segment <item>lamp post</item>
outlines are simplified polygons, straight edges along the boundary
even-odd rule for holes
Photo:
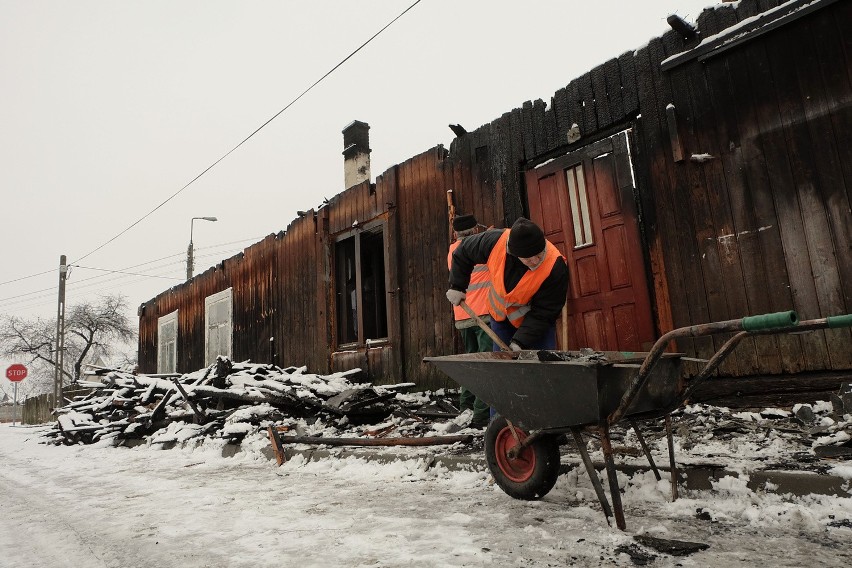
[[[191,279],[193,275],[194,266],[193,245],[192,235],[193,231],[193,224],[196,219],[204,220],[213,222],[218,221],[216,217],[205,216],[207,217],[193,217],[191,221],[190,240],[187,251],[187,280]]]

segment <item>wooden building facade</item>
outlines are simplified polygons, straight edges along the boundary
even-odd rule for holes
[[[448,189],[458,212],[474,213],[482,223],[504,228],[522,214],[538,221],[567,258],[571,274],[570,296],[558,331],[561,346],[641,350],[671,328],[795,308],[803,320],[852,312],[852,2],[845,0],[743,0],[706,9],[693,26],[674,20],[671,31],[572,80],[549,101],[528,102],[476,130],[456,137],[448,151],[440,145],[349,189],[259,243],[140,306],[139,370],[195,370],[225,350],[233,359],[305,365],[317,373],[359,367],[375,382],[412,381],[427,389],[455,385],[421,360],[425,356],[453,353],[457,346],[447,301]],[[719,371],[723,378],[798,376],[830,381],[852,369],[852,334],[849,329],[757,338],[744,343]],[[724,338],[682,341],[677,348],[695,357],[709,357]]]

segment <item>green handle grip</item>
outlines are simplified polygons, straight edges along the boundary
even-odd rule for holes
[[[826,319],[829,328],[852,327],[852,314],[844,314],[846,315],[831,316]]]
[[[768,329],[788,327],[797,325],[799,321],[796,311],[786,311],[784,312],[770,313],[742,318],[742,328],[746,331],[755,331]]]

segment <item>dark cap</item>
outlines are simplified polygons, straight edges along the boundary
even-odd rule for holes
[[[466,215],[458,215],[453,218],[453,227],[454,231],[459,232],[475,228],[477,225],[477,221],[473,214],[468,214]]]
[[[545,248],[545,239],[543,231],[538,225],[526,218],[520,217],[515,222],[511,228],[508,240],[508,249],[509,253],[515,256],[523,258],[530,258],[542,252]]]

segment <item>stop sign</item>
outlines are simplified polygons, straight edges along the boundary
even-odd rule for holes
[[[28,373],[27,369],[24,365],[20,364],[13,364],[8,367],[6,371],[6,377],[11,381],[16,382],[21,381],[26,377]]]

